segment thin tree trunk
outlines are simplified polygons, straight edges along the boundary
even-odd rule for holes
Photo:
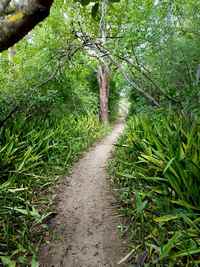
[[[101,64],[98,71],[99,88],[100,108],[100,121],[104,123],[108,123],[109,119],[108,109],[109,89],[108,69],[106,59],[101,58]],[[108,0],[103,0],[101,4],[100,11],[101,9],[101,15],[99,29],[101,37],[101,41],[104,46],[106,43],[106,38],[107,34],[106,27],[106,16],[108,4]]]
[[[109,89],[109,85],[108,72],[108,68],[105,66],[107,65],[101,65],[99,68],[98,72],[99,90],[100,112],[99,117],[100,115],[100,120],[104,123],[108,123],[109,119],[108,111],[108,107]]]

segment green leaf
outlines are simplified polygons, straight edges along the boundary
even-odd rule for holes
[[[96,17],[98,13],[99,7],[99,3],[95,3],[93,7],[92,8],[92,17],[95,18],[96,18]]]
[[[39,263],[36,259],[35,254],[32,258],[31,265],[31,267],[39,267]]]
[[[175,159],[175,157],[173,157],[167,164],[163,172],[164,175],[165,173],[168,169],[168,167],[169,169],[171,165]]]
[[[20,192],[28,190],[28,187],[24,188],[17,188],[13,189],[15,188],[11,189],[13,188],[8,189],[8,193],[9,192],[13,193]]]
[[[4,266],[12,267],[16,267],[16,262],[12,260],[11,259],[9,256],[0,256],[0,258]]]
[[[11,208],[12,207],[8,207],[6,208],[14,211],[15,211],[24,215],[31,216],[38,219],[42,217],[41,216],[38,212],[34,207],[32,207],[32,211],[30,210],[19,208],[15,207]]]
[[[157,182],[164,181],[166,182],[167,180],[168,179],[164,178],[153,176],[151,177],[145,176],[140,173],[139,172],[139,176],[137,177],[129,174],[125,174],[120,172],[117,172],[117,175],[128,178],[133,179],[143,179],[149,181],[153,181]]]
[[[174,220],[180,217],[179,215],[165,215],[163,216],[154,218],[154,221],[160,223],[168,222],[169,221]]]
[[[200,248],[195,248],[197,249],[190,249],[184,250],[180,252],[173,254],[174,255],[169,258],[174,259],[181,257],[188,256],[195,254],[199,254],[200,252]]]
[[[179,205],[186,208],[187,209],[200,210],[200,208],[196,206],[194,206],[190,204],[184,200],[171,200],[172,203]]]
[[[172,249],[173,248],[174,248],[179,240],[179,239],[182,235],[181,232],[175,232],[175,233],[171,239],[167,242],[167,244],[162,247],[161,248],[161,254],[160,259],[162,259],[168,256],[170,252]]]
[[[143,211],[146,207],[148,203],[147,199],[146,201],[142,201],[142,198],[140,193],[138,192],[135,193],[136,201],[136,209],[138,214],[142,214]]]

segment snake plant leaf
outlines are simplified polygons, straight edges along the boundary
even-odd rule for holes
[[[182,235],[181,232],[175,232],[175,233],[169,241],[165,245],[161,247],[160,252],[160,260],[168,256],[171,251],[176,245]]]
[[[172,220],[174,220],[180,217],[180,215],[174,215],[168,214],[170,215],[166,215],[154,218],[154,221],[159,223],[163,223],[168,222]]]
[[[195,248],[193,249],[187,249],[180,252],[175,253],[169,258],[174,259],[182,257],[187,256],[188,256],[196,254],[198,255],[200,252],[200,248]]]

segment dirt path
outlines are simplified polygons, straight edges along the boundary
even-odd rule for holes
[[[119,221],[116,215],[115,200],[109,188],[108,176],[105,168],[114,144],[121,133],[123,129],[123,124],[117,124],[113,129],[112,133],[95,146],[81,159],[73,167],[72,175],[66,178],[65,183],[59,190],[58,214],[51,224],[53,228],[54,236],[54,240],[50,246],[44,248],[41,254],[40,266],[45,267],[116,267],[123,254],[121,246],[122,241],[118,240],[117,229],[117,225]]]

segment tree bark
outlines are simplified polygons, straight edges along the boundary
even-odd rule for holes
[[[100,107],[100,112],[99,117],[100,115],[100,120],[104,123],[108,123],[109,119],[108,108],[109,90],[109,84],[108,73],[108,69],[106,65],[101,65],[99,68],[98,73],[99,89]]]
[[[45,19],[49,14],[51,6],[53,2],[53,0],[30,0],[29,1],[25,1],[26,3],[19,7],[18,8],[17,6],[15,11],[7,15],[1,15],[0,22],[0,52],[7,49],[12,46],[16,43],[21,39],[41,21]]]
[[[106,124],[107,123],[109,122],[108,103],[109,95],[109,87],[108,70],[108,66],[106,60],[107,59],[101,58],[101,61],[100,59],[101,64],[98,71],[99,81],[99,88],[100,108],[100,121]],[[100,11],[101,15],[99,26],[99,30],[101,38],[101,42],[104,46],[106,44],[107,28],[106,17],[108,5],[108,0],[102,0],[100,7]]]

